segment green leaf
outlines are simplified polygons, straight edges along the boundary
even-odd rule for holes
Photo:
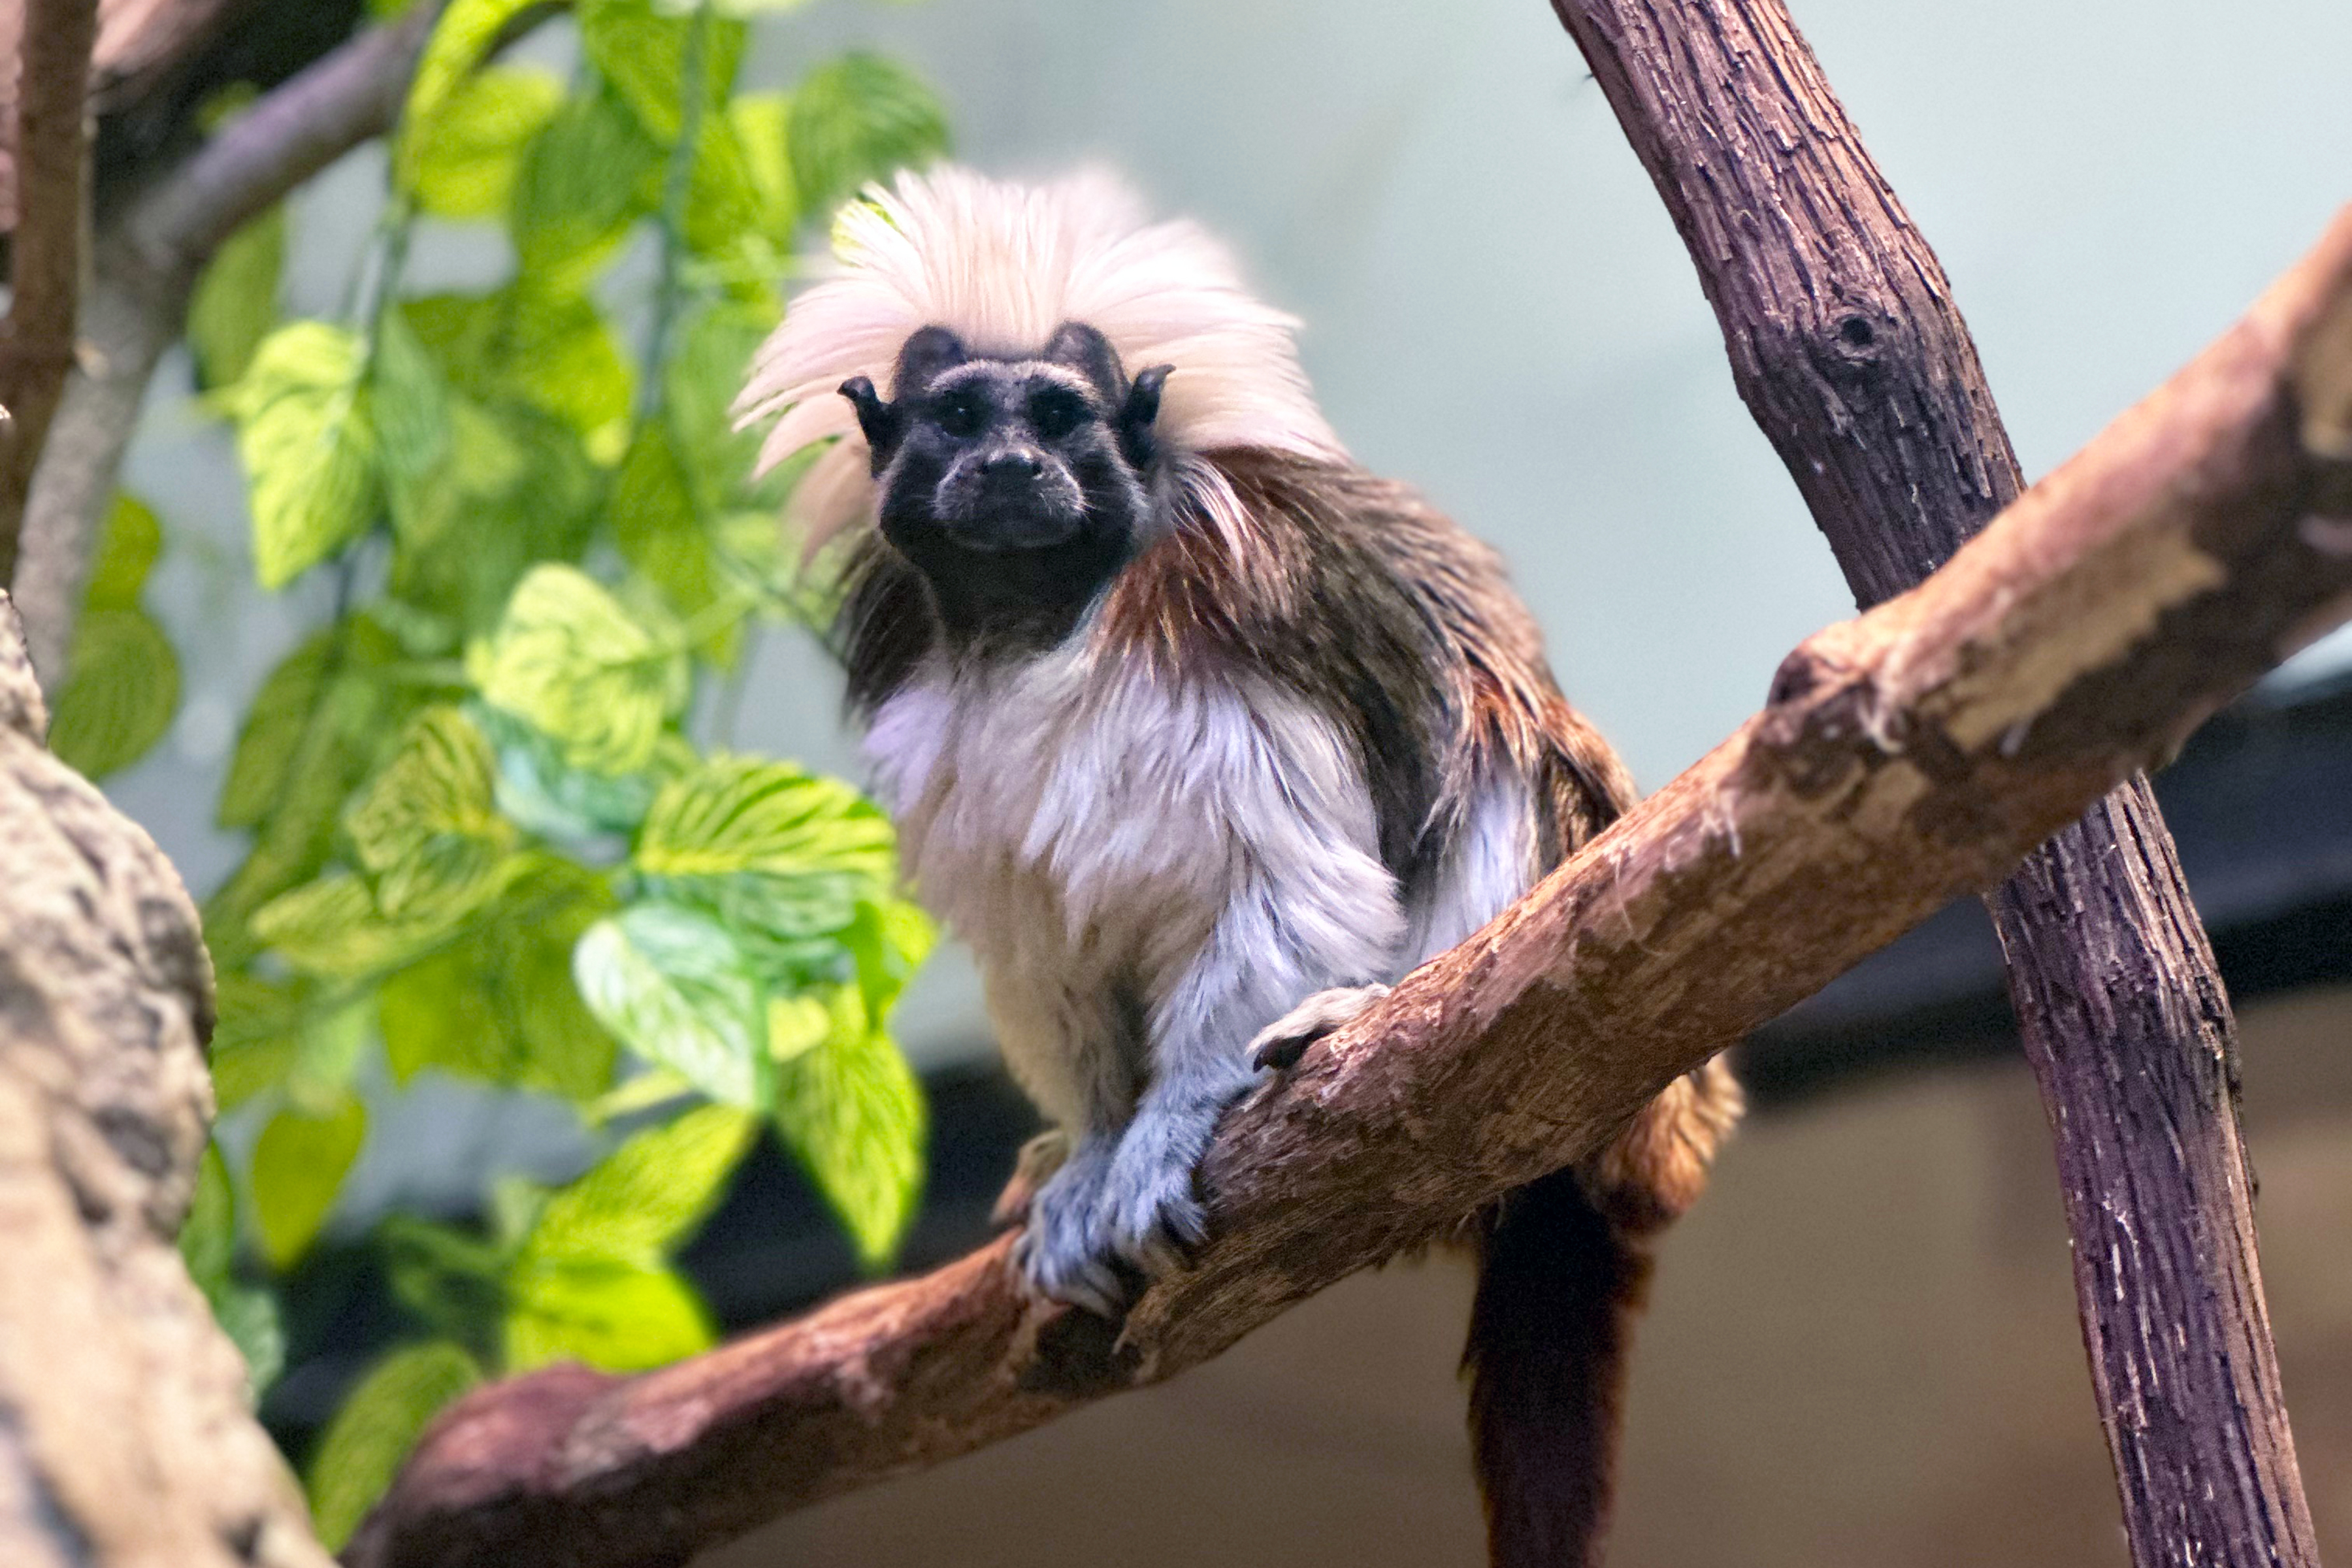
[[[379,1361],[350,1394],[322,1435],[310,1461],[306,1484],[314,1527],[330,1550],[340,1550],[385,1489],[433,1416],[480,1381],[480,1369],[462,1347],[445,1342],[433,1342],[396,1349]]]
[[[402,1213],[386,1217],[376,1233],[394,1296],[436,1334],[493,1356],[507,1307],[504,1278],[509,1262],[503,1248],[454,1228]]]
[[[283,1372],[287,1339],[278,1300],[272,1290],[232,1281],[208,1300],[217,1323],[237,1352],[247,1366],[247,1400],[250,1409]]]
[[[437,136],[443,116],[451,110],[466,82],[505,29],[537,0],[453,0],[435,26],[411,80],[394,156],[394,179],[399,189],[416,191],[420,166],[426,149]]]
[[[578,434],[547,414],[511,401],[487,409],[460,395],[452,401],[452,470],[429,492],[446,522],[397,541],[390,585],[403,605],[427,605],[436,650],[495,628],[520,578],[539,561],[577,559],[589,544],[606,489],[605,478],[590,461]]]
[[[614,253],[632,225],[651,210],[646,195],[662,163],[661,149],[609,85],[568,98],[527,150],[512,192],[508,220],[521,274],[548,293],[583,289]]]
[[[683,229],[690,251],[709,257],[729,252],[748,237],[756,238],[768,233],[774,212],[763,195],[731,116],[708,114],[698,125],[694,161],[689,169]]]
[[[383,984],[379,998],[381,1029],[392,1071],[404,1083],[424,1067],[496,1084],[550,1090],[577,1101],[593,1100],[610,1087],[616,1044],[579,997],[572,974],[572,952],[581,934],[609,908],[610,897],[593,876],[560,862],[543,874],[519,885],[471,936],[397,973]]]
[[[234,1195],[226,1163],[216,1145],[208,1142],[200,1161],[191,1207],[179,1234],[178,1246],[192,1280],[208,1294],[229,1278],[236,1243]]]
[[[277,804],[326,681],[334,652],[335,637],[331,629],[315,634],[285,657],[266,679],[250,704],[233,754],[215,814],[217,826],[231,829],[255,826]]]
[[[274,1268],[284,1270],[306,1251],[327,1217],[364,1138],[367,1114],[358,1099],[346,1096],[331,1113],[318,1117],[292,1109],[280,1111],[264,1128],[253,1150],[251,1177],[256,1222],[265,1253]]]
[[[681,128],[685,67],[689,34],[697,23],[690,17],[665,14],[648,0],[581,0],[576,11],[583,52],[654,137],[666,143],[676,140]],[[738,21],[718,20],[706,23],[700,73],[708,113],[716,113],[728,99],[747,38],[746,28]]]
[[[454,385],[491,408],[509,400],[523,402],[562,419],[583,436],[594,435],[627,417],[634,379],[612,325],[591,297],[552,289],[528,272],[524,279],[488,296],[439,295],[405,302],[403,313]],[[475,489],[495,494],[499,475],[479,476]]]
[[[242,1284],[233,1275],[236,1239],[235,1202],[227,1170],[216,1145],[207,1145],[201,1162],[192,1207],[179,1237],[179,1247],[191,1279],[212,1307],[215,1318],[247,1364],[248,1400],[255,1398],[274,1381],[283,1363],[284,1339],[274,1297],[269,1292]]]
[[[506,210],[525,148],[554,115],[565,96],[560,80],[543,69],[491,65],[481,68],[454,91],[417,140],[414,168],[415,193],[422,210],[448,218],[471,219],[499,216]]]
[[[866,1268],[877,1269],[889,1263],[919,1202],[927,1119],[919,1086],[895,1044],[868,1015],[857,990],[843,987],[833,997],[835,1026],[832,1037],[817,1048],[800,1050],[777,1065],[775,1116],[782,1136],[844,1225]]]
[[[861,991],[868,1016],[878,1023],[886,1017],[917,969],[936,944],[939,931],[924,910],[908,900],[893,897],[861,904],[858,916],[843,938],[855,960]]]
[[[717,567],[698,520],[688,477],[678,460],[662,420],[655,419],[638,429],[615,477],[608,507],[615,541],[627,561],[660,591],[673,613],[690,617],[713,605],[719,598]]]
[[[352,791],[373,773],[383,753],[397,742],[406,715],[431,695],[429,688],[394,678],[392,667],[405,657],[399,644],[376,618],[364,613],[350,616],[296,651],[266,683],[247,719],[221,805],[229,826],[253,825],[257,830],[249,857],[204,906],[207,944],[223,971],[236,968],[259,950],[250,922],[261,906],[320,872],[335,844],[342,810]]]
[[[760,961],[771,946],[844,931],[856,921],[863,903],[887,895],[894,873],[893,836],[887,820],[876,806],[845,784],[808,774],[790,764],[721,755],[665,786],[648,813],[632,861],[657,895],[692,903],[715,912]]]
[[[215,982],[217,1020],[208,1052],[218,1111],[224,1115],[259,1093],[277,1089],[292,1070],[298,1049],[302,1002],[293,986],[275,984],[242,971],[222,971]]]
[[[788,242],[800,214],[798,194],[788,153],[791,97],[782,93],[749,93],[737,95],[727,106],[727,114],[745,159],[745,168],[759,196],[764,230],[774,239]]]
[[[380,454],[384,485],[395,530],[406,539],[427,539],[454,521],[456,495],[446,475],[452,439],[451,395],[438,371],[400,312],[387,311],[380,326],[376,349],[369,366],[368,404]]]
[[[458,709],[436,705],[411,720],[398,752],[345,814],[345,826],[361,865],[374,877],[376,906],[394,921],[434,914],[454,920],[477,908],[500,888],[518,838],[514,827],[495,807],[495,760],[488,742]]]
[[[285,208],[278,204],[244,225],[218,247],[198,279],[189,306],[186,336],[194,358],[199,388],[209,390],[232,386],[246,374],[259,345],[278,323],[278,291],[288,244]]]
[[[256,573],[264,588],[277,589],[366,529],[380,504],[375,441],[363,391],[364,346],[355,333],[320,321],[301,320],[273,331],[257,349],[250,369],[233,392],[239,452],[250,481]]]
[[[685,700],[688,671],[682,652],[650,635],[589,576],[570,566],[550,563],[534,567],[518,585],[495,635],[467,650],[467,668],[485,701],[530,723],[559,743],[567,764],[606,773],[635,772],[651,761],[665,718]]]
[[[182,668],[169,639],[140,605],[143,585],[161,551],[161,527],[152,510],[133,498],[118,492],[102,529],[75,634],[67,682],[52,701],[51,752],[93,780],[135,763],[167,732],[178,709]]]
[[[592,1012],[628,1047],[648,1061],[673,1068],[709,1097],[727,1104],[752,1108],[767,1103],[771,1064],[764,1046],[765,1004],[759,981],[726,927],[701,911],[674,904],[649,902],[635,905],[589,929],[574,950],[573,969],[580,994]]]
[[[474,715],[492,742],[499,758],[497,794],[499,809],[526,831],[576,845],[586,845],[634,830],[643,818],[661,782],[652,770],[609,775],[567,766],[556,744],[531,727],[484,704]]]
[[[177,657],[162,630],[142,609],[91,609],[76,625],[67,683],[56,699],[49,739],[51,752],[86,776],[96,780],[125,767],[145,754],[168,731],[178,709],[182,676]]]
[[[747,505],[769,515],[764,526],[773,531],[773,514],[785,498],[782,487],[750,483],[757,449],[757,435],[737,429],[730,407],[745,382],[749,364],[771,321],[766,314],[740,306],[720,305],[694,313],[682,326],[675,350],[664,370],[665,415],[680,465],[691,480],[696,505],[706,514]]]
[[[651,1265],[693,1231],[722,1194],[727,1179],[746,1153],[757,1124],[751,1116],[732,1107],[707,1104],[628,1138],[590,1171],[549,1197],[523,1250],[525,1258],[599,1258]]]
[[[152,509],[127,493],[118,491],[102,528],[84,597],[85,609],[133,609],[139,606],[144,584],[162,550],[161,524]]]
[[[560,1258],[535,1263],[518,1270],[509,1279],[510,1305],[505,1331],[505,1360],[509,1372],[519,1372],[561,1360],[574,1360],[604,1371],[629,1372],[667,1364],[707,1349],[714,1337],[707,1311],[689,1285],[667,1268],[604,1259]]]
[[[357,877],[336,871],[279,895],[252,914],[250,924],[255,939],[305,971],[335,979],[359,979],[401,966],[436,944],[455,929],[455,919],[446,910],[432,909],[397,921],[383,917],[366,884]]]
[[[282,1086],[289,1106],[314,1119],[340,1115],[352,1090],[362,1056],[368,1043],[372,1011],[363,997],[346,993],[317,991],[308,997],[297,1021],[295,1054]]]
[[[754,872],[779,877],[841,876],[853,879],[861,889],[887,889],[894,872],[892,829],[881,810],[846,784],[809,773],[789,763],[719,754],[664,787],[648,814],[635,854],[635,864],[649,876],[676,877]]]
[[[788,136],[789,153],[803,215],[826,215],[866,182],[882,178],[899,167],[922,165],[943,154],[950,142],[944,112],[931,89],[905,68],[871,53],[853,52],[812,71],[793,92]]]

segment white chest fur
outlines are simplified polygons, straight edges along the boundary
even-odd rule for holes
[[[1171,1049],[1239,1051],[1252,1031],[1315,989],[1390,973],[1403,930],[1393,883],[1379,858],[1374,808],[1347,737],[1303,701],[1273,687],[1197,677],[1171,682],[1139,663],[1108,658],[1074,643],[1016,665],[918,679],[877,710],[866,747],[900,828],[903,861],[923,900],[979,954],[1006,1058],[1049,1113],[1066,1121],[1082,1110],[1067,1078],[1099,1044],[1071,1036],[1115,1027],[1103,990],[1124,988],[1159,1070]]]

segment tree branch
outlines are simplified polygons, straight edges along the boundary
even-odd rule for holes
[[[2234,1020],[2170,839],[2146,778],[2135,776],[2035,854],[1989,900],[2008,963],[2012,1001],[2054,1131],[2086,1349],[2136,1562],[2242,1561],[2315,1568],[2318,1561],[2267,1326],[2235,1095]],[[1780,0],[1553,0],[1682,234],[1721,326],[1739,393],[1786,464],[1864,605],[1923,579],[2023,489],[2017,460],[1942,268],[1871,158]]]
[[[0,1560],[14,1568],[326,1568],[289,1474],[247,1408],[244,1366],[184,1268],[173,1238],[187,1211],[213,1104],[201,1044],[211,1024],[211,979],[194,907],[171,867],[146,835],[42,747],[43,705],[5,595],[0,595],[0,842],[6,845],[8,874],[0,879],[0,1215],[5,1215],[7,1266],[0,1270]]]
[[[100,237],[85,325],[92,363],[69,379],[53,437],[34,478],[16,595],[35,666],[53,690],[60,684],[92,546],[149,381],[163,353],[181,337],[194,280],[218,245],[238,227],[352,148],[391,129],[419,53],[441,6],[421,0],[402,19],[357,36],[274,89],[128,208]]]
[[[6,317],[0,321],[0,405],[9,416],[0,426],[0,587],[13,581],[31,477],[73,361],[89,184],[86,99],[97,23],[97,0],[31,0],[21,18],[23,35],[14,54],[18,74],[13,103],[16,195],[20,216],[10,247],[11,297]]]
[[[352,1568],[675,1564],[776,1514],[1009,1437],[1098,1396],[1162,1379],[1213,1356],[1297,1300],[1445,1229],[1497,1194],[1599,1149],[1657,1090],[1962,892],[1984,887],[2118,779],[2169,753],[2195,723],[2294,648],[2352,614],[2352,208],[2315,250],[2216,346],[2020,501],[1919,590],[1813,637],[1782,664],[1766,710],[1470,941],[1425,967],[1228,1116],[1200,1172],[1216,1232],[1192,1268],[1146,1291],[1121,1329],[1024,1300],[1000,1241],[929,1277],[875,1289],[674,1367],[629,1378],[559,1366],[477,1392],[438,1422],[345,1555]]]

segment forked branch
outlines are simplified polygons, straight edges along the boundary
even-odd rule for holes
[[[1984,888],[2118,780],[2167,756],[2197,722],[2288,653],[2352,613],[2352,210],[2222,341],[2015,505],[1920,589],[1812,637],[1782,664],[1763,712],[1471,940],[1431,964],[1229,1115],[1201,1172],[1217,1232],[1192,1268],[1147,1291],[1120,1330],[1024,1300],[997,1243],[929,1276],[875,1289],[673,1367],[625,1379],[557,1367],[477,1392],[438,1422],[345,1556],[352,1566],[674,1564],[784,1511],[1007,1438],[1101,1395],[1162,1379],[1212,1357],[1294,1302],[1434,1234],[1481,1203],[1597,1149],[1658,1089],[1962,892]]]

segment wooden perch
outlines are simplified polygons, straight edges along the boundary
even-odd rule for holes
[[[1764,711],[1470,941],[1429,965],[1229,1115],[1200,1173],[1217,1232],[1192,1268],[1148,1290],[1122,1329],[1024,1300],[997,1243],[928,1277],[874,1289],[673,1367],[625,1379],[560,1366],[478,1391],[439,1420],[345,1555],[352,1567],[674,1564],[782,1512],[1010,1437],[1096,1397],[1165,1378],[1213,1356],[1291,1303],[1437,1234],[1484,1202],[1599,1148],[1655,1091],[1962,892],[1984,888],[2121,778],[2168,755],[2195,724],[2281,658],[2352,613],[2352,209],[2227,337],[2015,505],[1922,588],[1810,638],[1781,665]]]
[[[96,0],[33,0],[16,19],[22,35],[0,59],[0,71],[13,65],[16,77],[5,116],[23,221],[16,224],[10,248],[10,302],[0,326],[0,405],[9,416],[0,426],[0,588],[14,579],[26,503],[33,471],[73,361],[86,219],[89,167],[86,105],[92,47],[97,28]]]
[[[2252,1188],[2237,1120],[2234,1018],[2163,820],[2145,776],[2134,776],[2037,851],[1989,900],[2006,959],[2021,1037],[2053,1126],[2086,1349],[2135,1563],[2242,1562],[2315,1568],[2318,1558],[2276,1369],[2257,1263]],[[1681,233],[1720,325],[1738,391],[1784,462],[1864,605],[1920,581],[2023,489],[2020,468],[1940,264],[1865,149],[1780,0],[1553,0]]]
[[[14,1568],[325,1568],[292,1477],[247,1409],[244,1365],[185,1272],[173,1239],[187,1209],[213,1107],[201,1042],[210,1026],[211,979],[194,910],[174,872],[148,836],[43,748],[44,709],[5,595],[0,594],[0,833],[7,873],[0,879],[0,1226],[9,1248],[0,1273],[0,1561]]]

